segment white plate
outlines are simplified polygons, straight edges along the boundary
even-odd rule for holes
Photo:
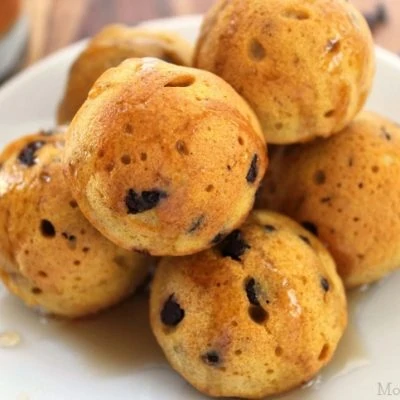
[[[0,347],[0,400],[118,400],[122,399],[149,400],[174,400],[205,399],[169,368],[151,334],[147,320],[147,304],[144,296],[134,299],[92,320],[72,322],[59,322],[46,319],[27,309],[0,285],[0,331],[13,331],[20,334],[22,341],[18,346],[6,349]],[[399,394],[400,380],[400,274],[395,274],[367,291],[351,294],[351,325],[332,363],[310,388],[297,390],[279,398],[287,400],[331,400],[344,399],[365,400],[386,398],[379,395],[379,382],[385,390],[391,382],[392,394]],[[27,70],[0,89],[0,146],[22,134],[52,126],[57,104],[61,96],[69,66],[83,46],[83,41],[58,53]],[[377,48],[378,68],[374,89],[368,107],[400,121],[399,109],[400,97],[400,61],[397,56]],[[154,21],[149,25],[162,29],[175,30],[193,41],[198,31],[200,16]]]

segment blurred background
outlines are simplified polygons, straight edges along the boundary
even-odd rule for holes
[[[196,13],[203,13],[213,4],[215,0],[0,0],[0,81],[3,81],[17,71],[39,60],[47,55],[80,39],[94,34],[106,24],[117,22],[133,25],[143,20]],[[400,53],[400,0],[352,0],[355,5],[365,14],[373,32],[376,43],[396,53]]]

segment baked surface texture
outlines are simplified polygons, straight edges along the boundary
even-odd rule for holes
[[[182,255],[194,253],[212,246],[217,238],[226,235],[243,222],[253,206],[255,194],[267,166],[267,154],[265,142],[256,117],[245,101],[225,82],[209,72],[174,65],[152,58],[127,60],[118,67],[107,71],[95,84],[87,100],[72,122],[67,134],[65,170],[71,189],[82,211],[95,227],[116,244],[124,248],[147,252],[153,255]]]
[[[64,145],[64,134],[51,134],[43,132],[19,139],[7,146],[0,157],[1,168],[0,177],[0,275],[5,285],[28,305],[42,308],[46,312],[67,317],[80,317],[97,312],[116,303],[130,295],[144,280],[148,273],[148,258],[119,248],[109,241],[90,225],[80,211],[76,202],[65,181],[63,171],[62,156]]]
[[[375,60],[373,42],[368,26],[364,18],[351,3],[345,0],[319,0],[315,1],[293,0],[220,0],[206,15],[195,52],[194,66],[214,72],[233,86],[250,104],[259,118],[268,143],[285,144],[308,141],[317,137],[326,137],[343,129],[362,108],[370,91],[375,69]]]
[[[334,257],[340,274],[348,288],[373,282],[383,277],[400,266],[400,225],[398,214],[400,207],[400,131],[399,126],[376,114],[363,112],[345,129],[335,136],[325,140],[321,139],[308,144],[276,148],[272,154],[270,168],[258,196],[257,206],[261,208],[269,208],[285,213],[301,223],[305,223],[315,232]]]
[[[86,99],[91,88],[97,79],[109,68],[118,66],[124,60],[134,57],[155,57],[179,65],[190,66],[193,52],[193,46],[180,36],[172,32],[155,31],[141,28],[132,28],[122,25],[108,25],[90,40],[86,48],[79,56],[72,66],[69,75],[64,95],[58,110],[58,124],[68,124],[73,118]]]
[[[154,333],[172,367],[201,392],[219,397],[261,398],[287,391],[310,380],[331,358],[342,335],[347,321],[346,301],[342,282],[336,272],[334,262],[318,239],[292,220],[272,212],[258,211],[253,213],[242,227],[235,231],[217,246],[204,252],[185,257],[162,259],[156,271],[151,290],[150,307],[151,324]]]

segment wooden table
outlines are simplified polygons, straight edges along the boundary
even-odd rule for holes
[[[133,24],[146,19],[205,12],[215,0],[25,0],[25,4],[31,23],[31,35],[28,50],[27,65],[32,63],[52,52],[84,37],[94,35],[103,25],[114,22]],[[363,12],[369,12],[374,9],[377,4],[384,3],[388,11],[389,17],[388,23],[376,29],[374,34],[376,43],[395,52],[400,52],[400,0],[352,0]]]

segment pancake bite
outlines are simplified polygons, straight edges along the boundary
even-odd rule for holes
[[[62,124],[69,123],[73,118],[86,99],[91,88],[100,75],[111,67],[115,67],[128,58],[137,57],[155,57],[179,65],[190,66],[193,50],[192,45],[180,36],[172,32],[155,31],[142,28],[133,28],[116,24],[107,26],[99,33],[91,39],[87,47],[79,56],[71,67],[64,95],[58,110],[58,123]]]
[[[205,17],[195,52],[194,66],[216,73],[232,85],[250,104],[258,116],[268,143],[281,144],[304,142],[319,137],[327,137],[342,130],[362,108],[369,94],[375,69],[375,62],[373,42],[369,28],[364,18],[348,0],[318,0],[314,1],[294,0],[219,0]]]
[[[287,391],[308,381],[331,359],[347,323],[347,308],[343,285],[336,272],[334,262],[318,239],[292,220],[273,212],[258,211],[253,213],[242,227],[234,231],[216,247],[191,256],[175,258],[164,258],[157,268],[151,289],[150,314],[152,329],[172,367],[197,389],[208,395],[219,397],[262,398]]]
[[[62,156],[64,144],[64,134],[51,134],[43,132],[34,135],[26,136],[10,144],[0,156],[1,169],[0,174],[0,276],[5,285],[28,305],[42,308],[45,312],[71,318],[92,314],[117,303],[131,294],[143,281],[147,275],[148,258],[119,248],[102,236],[83,216],[65,181],[63,173]]]
[[[283,212],[303,224],[321,239],[335,259],[339,273],[348,288],[373,282],[383,277],[400,266],[400,222],[397,214],[400,209],[400,130],[399,126],[376,114],[363,112],[349,126],[340,133],[329,139],[316,141],[308,144],[283,147],[275,150],[271,160],[271,167],[260,191],[257,206],[261,208],[267,207]]]
[[[65,172],[72,191],[83,213],[100,232],[122,248],[158,255],[182,255],[194,253],[214,245],[243,222],[253,206],[255,194],[267,166],[266,145],[256,117],[245,101],[225,82],[209,72],[177,66],[154,59],[129,59],[118,67],[109,70],[97,81],[84,105],[73,120],[68,131],[65,156]]]

